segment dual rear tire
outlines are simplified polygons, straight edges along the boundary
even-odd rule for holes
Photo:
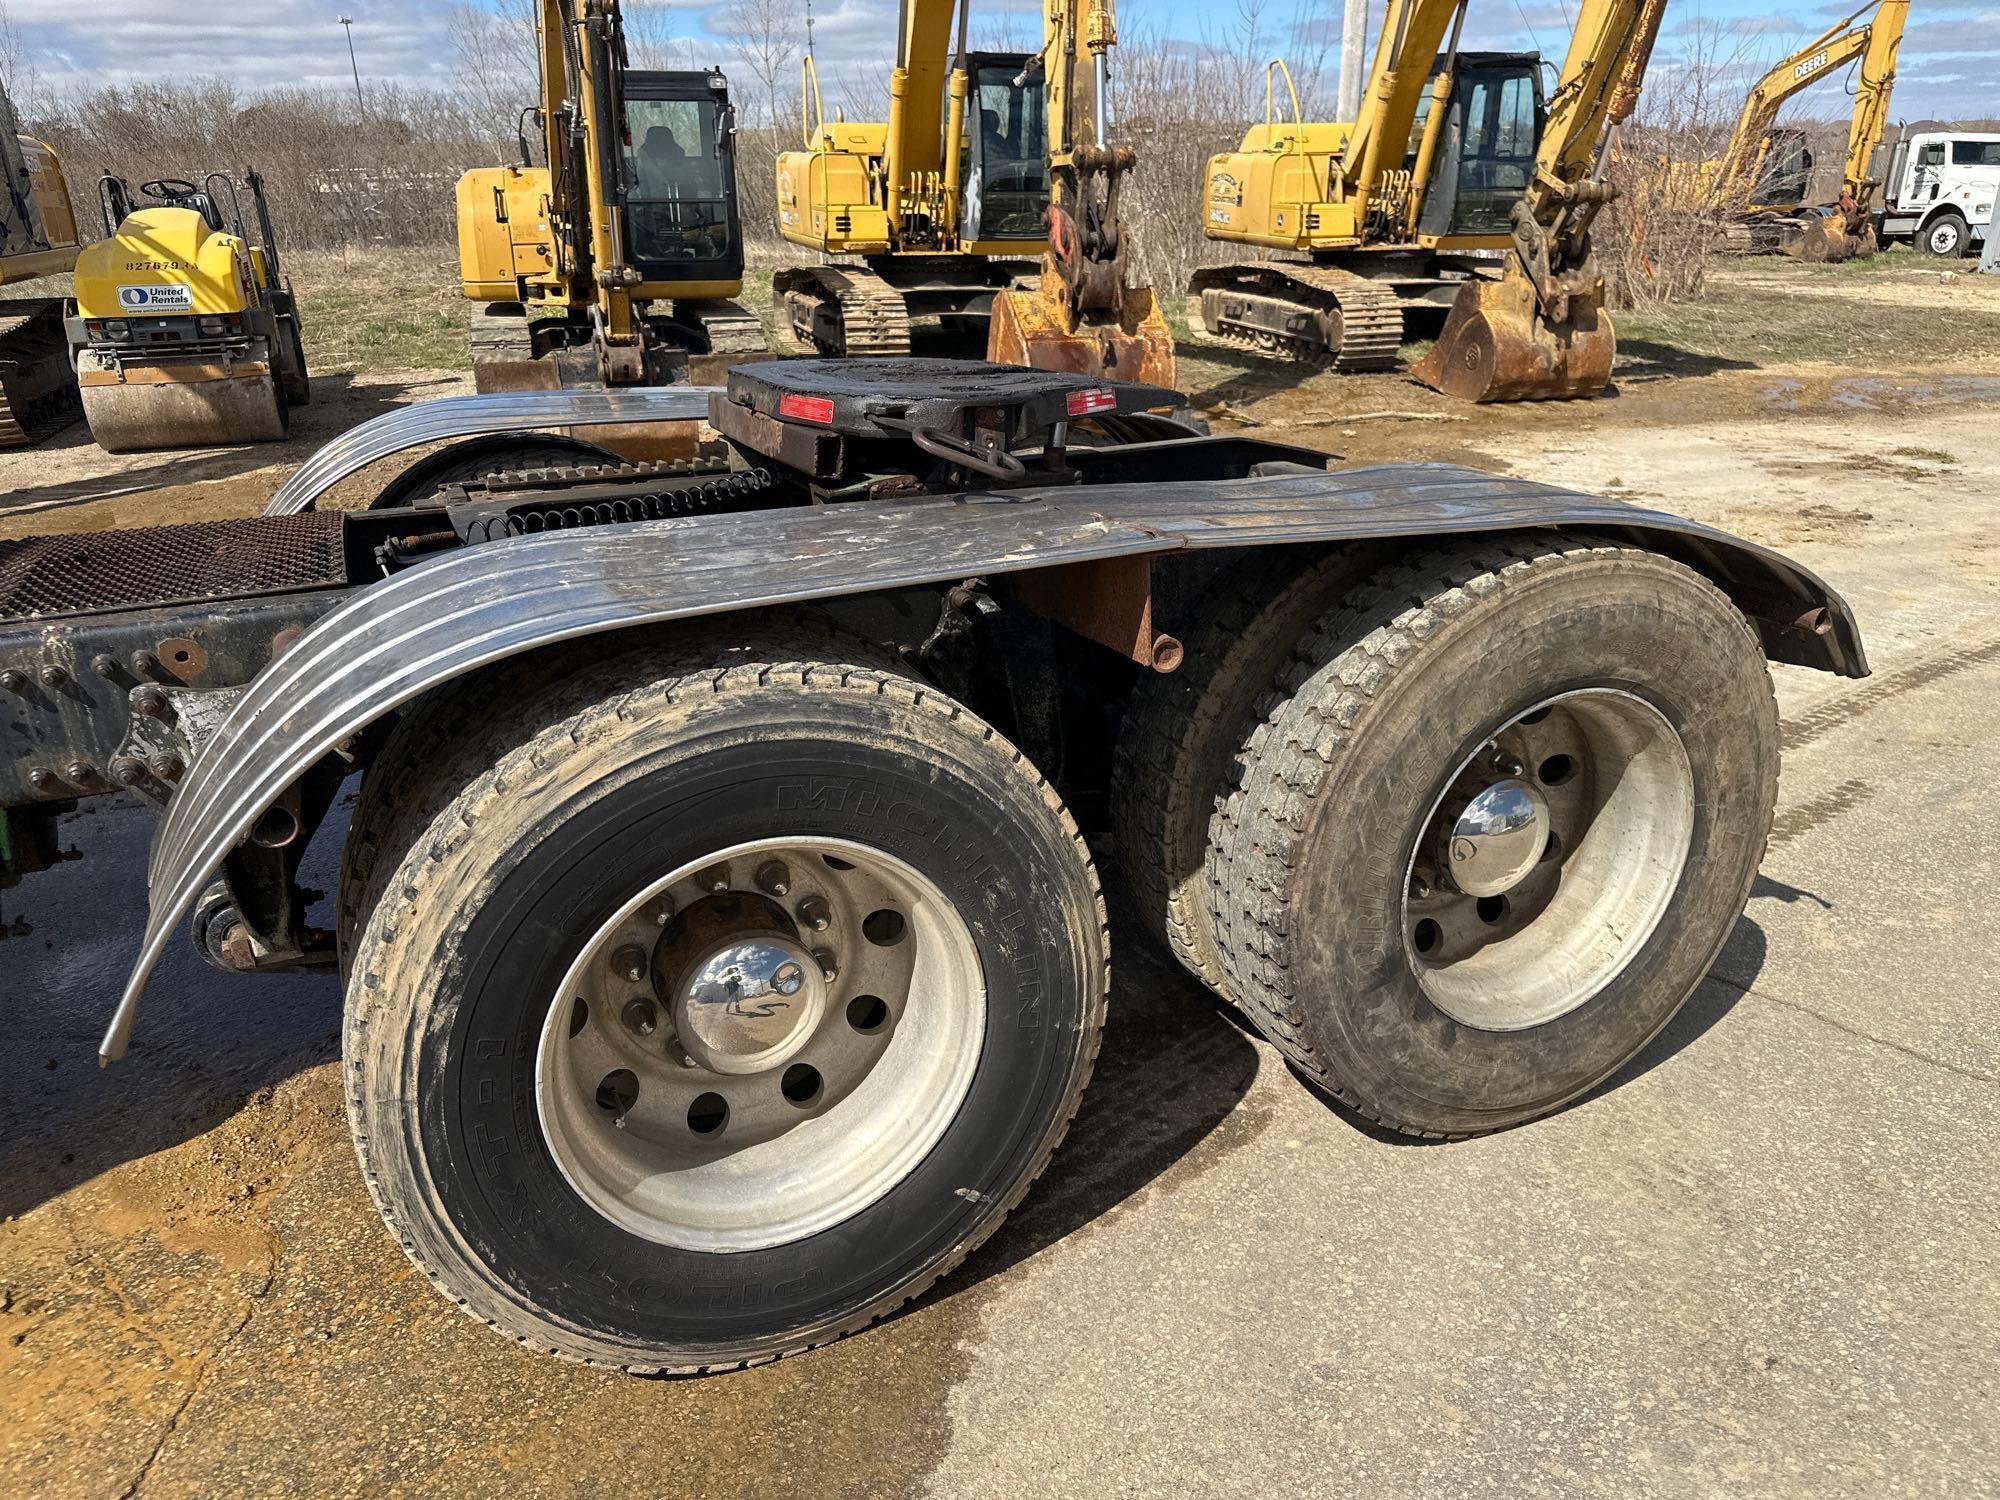
[[[1228,667],[1177,700],[1170,679],[1144,685],[1130,721],[1164,774],[1119,804],[1122,852],[1141,906],[1184,964],[1234,1002],[1311,1084],[1390,1130],[1452,1138],[1514,1125],[1557,1109],[1613,1075],[1665,1026],[1705,975],[1745,905],[1774,813],[1778,751],[1776,711],[1759,643],[1739,610],[1706,579],[1660,555],[1611,544],[1472,541],[1344,582],[1326,561],[1305,573],[1341,596],[1296,635],[1297,590],[1274,594],[1267,618],[1235,624]],[[1243,711],[1245,673],[1258,674],[1260,701]],[[1197,888],[1208,904],[1205,921],[1186,915]],[[1231,746],[1221,777],[1212,774],[1220,742]],[[1188,871],[1195,844],[1203,848],[1199,880]]]
[[[755,1364],[861,1329],[914,1297],[990,1235],[1047,1163],[1079,1104],[1104,1024],[1108,947],[1096,873],[1073,819],[1034,767],[990,726],[863,644],[738,624],[734,642],[691,640],[464,683],[406,717],[369,773],[341,881],[348,1108],[363,1172],[409,1257],[466,1311],[529,1346],[628,1370],[694,1372]],[[1547,1114],[1609,1078],[1664,1027],[1704,976],[1742,911],[1771,825],[1777,765],[1776,712],[1756,636],[1728,598],[1686,566],[1615,542],[1483,540],[1384,565],[1355,553],[1253,558],[1220,576],[1182,673],[1146,679],[1127,710],[1112,798],[1119,853],[1144,924],[1255,1024],[1312,1086],[1390,1129],[1434,1138],[1478,1134]]]

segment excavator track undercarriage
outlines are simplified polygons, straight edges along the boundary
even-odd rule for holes
[[[1203,334],[1213,343],[1319,364],[1344,373],[1393,369],[1403,336],[1403,303],[1392,287],[1335,267],[1273,261],[1201,268],[1194,273],[1188,291]]]
[[[0,448],[27,447],[80,419],[82,412],[77,387],[70,368],[60,300],[36,298],[0,301]]]

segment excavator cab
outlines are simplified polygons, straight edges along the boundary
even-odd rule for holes
[[[1531,181],[1546,114],[1539,53],[1459,53],[1432,177],[1418,221],[1419,236],[1507,235],[1510,212]],[[1412,129],[1412,159],[1426,129],[1434,96],[1425,94]]]
[[[1752,203],[1759,208],[1796,208],[1805,203],[1814,161],[1804,130],[1793,127],[1779,127],[1768,134],[1758,179],[1752,194]]]
[[[1028,77],[1029,56],[1021,53],[973,53],[967,57],[968,101],[965,137],[963,236],[968,241],[1040,241],[1045,234],[1044,220],[1050,200],[1046,92],[1039,77]]]
[[[703,73],[634,71],[625,73],[621,145],[626,251],[630,262],[648,288],[686,283],[741,280],[743,256],[735,183],[733,107]]]

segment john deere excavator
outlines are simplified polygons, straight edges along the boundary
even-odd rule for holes
[[[1610,191],[1597,175],[1610,128],[1632,111],[1656,35],[1665,0],[1584,0],[1556,90],[1543,99],[1538,55],[1460,52],[1466,0],[1389,0],[1359,120],[1349,123],[1306,123],[1281,62],[1267,69],[1267,119],[1248,133],[1238,151],[1211,158],[1201,207],[1206,236],[1290,253],[1292,257],[1203,268],[1188,292],[1208,336],[1344,370],[1389,369],[1405,333],[1405,315],[1452,299],[1437,346],[1413,374],[1444,391],[1480,401],[1588,396],[1608,382],[1614,344],[1589,252],[1589,227]],[[1289,123],[1276,119],[1270,82],[1283,75],[1293,104]],[[1494,251],[1505,252],[1501,275],[1489,272]]]
[[[540,104],[522,113],[540,123],[543,165],[534,165],[524,128],[518,164],[468,171],[457,184],[457,224],[463,292],[477,304],[471,336],[475,384],[481,390],[656,384],[687,376],[710,382],[734,359],[766,350],[761,324],[739,304],[743,263],[735,174],[734,111],[719,71],[662,71],[631,68],[617,0],[537,0]]]
[[[0,202],[0,287],[65,273],[75,268],[80,245],[73,203],[56,154],[45,144],[20,132],[10,100],[0,89],[0,168],[13,188]],[[0,447],[25,447],[74,420],[78,410],[63,330],[61,297],[0,298]]]
[[[1871,0],[1773,67],[1749,92],[1734,131],[1721,156],[1709,168],[1709,199],[1726,214],[1725,245],[1741,253],[1789,253],[1810,261],[1842,260],[1876,250],[1869,208],[1878,182],[1868,174],[1886,125],[1899,45],[1907,22],[1908,0]],[[1834,203],[1815,206],[1806,203],[1812,162],[1803,130],[1775,126],[1776,115],[1786,101],[1855,59],[1859,60],[1840,190]]]
[[[972,52],[966,41],[970,0],[900,0],[897,54],[885,123],[827,121],[810,58],[805,65],[805,149],[780,155],[776,167],[779,229],[786,238],[840,262],[780,270],[773,281],[783,312],[799,345],[832,354],[907,354],[914,318],[984,326],[987,357],[998,362],[1107,375],[1162,386],[1173,385],[1173,340],[1151,290],[1128,284],[1129,239],[1117,214],[1121,186],[1135,164],[1133,150],[1107,143],[1108,55],[1117,38],[1112,0],[1046,0],[1042,50],[1032,53]]]
[[[124,180],[107,175],[99,184],[107,235],[77,256],[73,306],[66,328],[86,418],[97,444],[111,452],[277,440],[287,433],[291,407],[309,399],[309,384],[295,300],[281,266],[261,177],[249,170],[241,183],[217,172],[200,182],[170,178],[144,182],[137,198]],[[244,217],[241,192],[248,192],[255,229]]]

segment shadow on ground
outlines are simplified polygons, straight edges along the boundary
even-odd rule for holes
[[[330,975],[227,975],[202,962],[183,938],[172,943],[146,994],[132,1053],[107,1069],[96,1066],[96,1046],[138,950],[153,814],[132,796],[89,802],[62,822],[63,843],[85,856],[33,876],[5,896],[5,939],[0,941],[0,1024],[8,1039],[0,1066],[0,1216],[17,1215],[106,1170],[196,1137],[236,1112],[245,1098],[336,1054],[340,987]],[[307,859],[306,884],[332,889],[331,840],[322,838]],[[345,813],[338,813],[333,831],[344,833]]]
[[[1675,346],[1647,340],[1621,337],[1617,341],[1614,382],[1636,384],[1670,378],[1676,379],[1761,368],[1756,362],[1695,353]]]

